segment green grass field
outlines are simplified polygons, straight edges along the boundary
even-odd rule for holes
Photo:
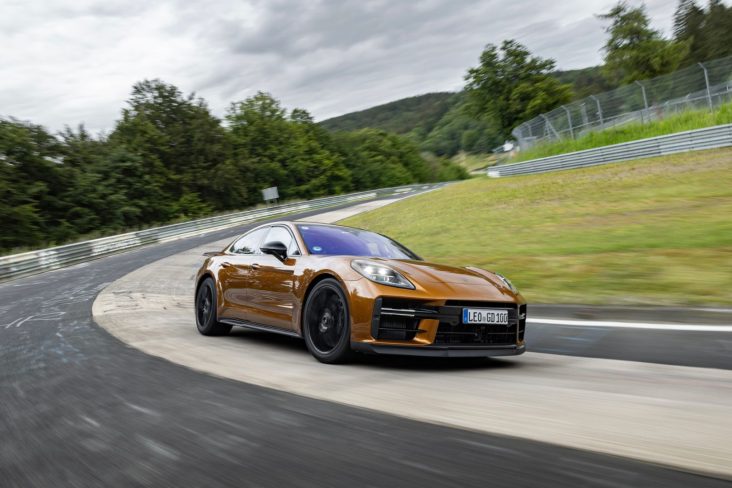
[[[428,260],[455,265],[475,265],[500,272],[511,278],[532,303],[732,305],[732,148],[682,154],[576,170],[499,179],[476,178],[345,220],[345,224],[375,230],[394,237]]]
[[[595,132],[591,132],[575,140],[566,140],[539,145],[526,151],[522,151],[510,162],[517,162],[599,147],[668,134],[718,125],[732,123],[732,104],[727,104],[712,112],[705,110],[684,112],[667,118],[663,120],[647,124],[634,123],[625,125],[621,127]]]

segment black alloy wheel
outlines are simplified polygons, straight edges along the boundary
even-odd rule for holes
[[[197,328],[202,335],[212,336],[225,335],[229,333],[232,327],[228,325],[222,324],[217,321],[216,306],[217,305],[215,284],[213,279],[208,276],[201,284],[197,290],[195,300],[195,312]]]
[[[346,361],[351,354],[350,343],[350,317],[346,297],[339,283],[334,279],[328,278],[316,284],[309,295],[305,305],[303,316],[303,334],[308,348],[315,358],[324,363],[338,363]]]

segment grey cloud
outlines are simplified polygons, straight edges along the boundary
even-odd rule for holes
[[[460,89],[467,68],[476,64],[484,45],[515,37],[541,56],[554,58],[560,68],[577,68],[600,63],[604,34],[595,14],[609,9],[612,0],[550,2],[535,0],[483,0],[362,1],[206,0],[116,1],[76,0],[41,6],[34,2],[10,1],[0,22],[0,115],[21,117],[56,129],[81,122],[96,130],[112,128],[133,83],[144,78],[160,78],[206,99],[215,113],[222,116],[228,104],[265,89],[283,101],[284,106],[306,108],[318,119],[425,92]],[[660,0],[649,0],[649,10],[656,24],[669,21],[674,6]]]

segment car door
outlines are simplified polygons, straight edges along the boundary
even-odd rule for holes
[[[262,254],[257,255],[251,269],[248,289],[249,315],[249,320],[256,323],[287,329],[294,329],[292,324],[295,300],[294,291],[294,274],[296,262],[301,253],[290,229],[286,226],[275,225],[271,227],[261,244],[279,241],[286,245],[288,249],[288,257],[283,261],[272,255]]]
[[[263,227],[247,233],[230,246],[221,260],[221,268],[219,272],[219,279],[222,291],[222,307],[219,317],[224,318],[235,319],[244,321],[248,320],[250,310],[248,292],[249,285],[251,278],[252,265],[261,258],[259,248],[264,236],[269,232],[269,227]]]

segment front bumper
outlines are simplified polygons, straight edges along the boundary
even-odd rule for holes
[[[525,352],[526,348],[525,344],[516,345],[474,346],[460,346],[456,345],[448,346],[435,345],[417,346],[388,345],[376,344],[365,342],[352,342],[351,347],[354,351],[382,355],[397,355],[412,356],[435,357],[489,357],[519,355]]]

